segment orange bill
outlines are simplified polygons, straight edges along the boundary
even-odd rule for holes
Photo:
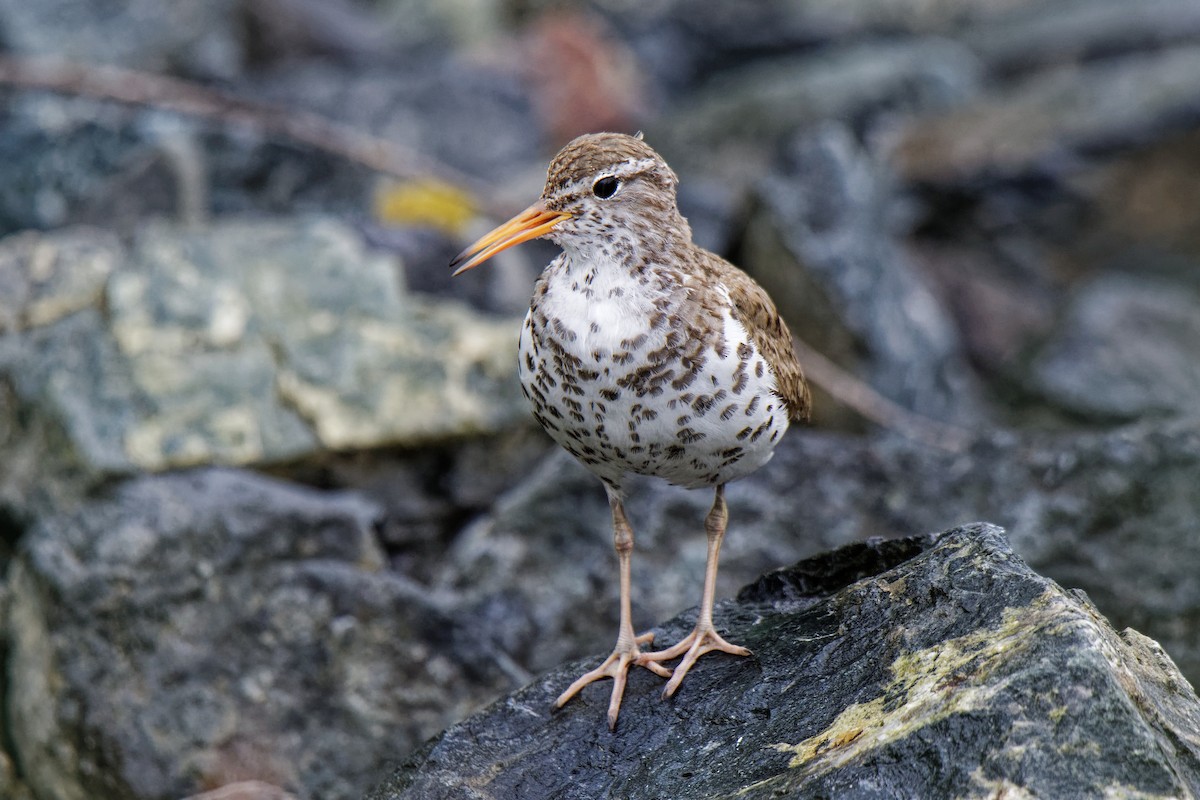
[[[568,213],[547,210],[540,200],[509,221],[501,225],[469,246],[451,261],[450,266],[455,269],[453,275],[457,275],[481,264],[496,254],[517,244],[546,235],[561,221],[570,217]]]

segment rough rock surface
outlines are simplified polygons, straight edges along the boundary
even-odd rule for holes
[[[765,576],[718,609],[718,625],[756,654],[750,659],[712,657],[699,663],[672,701],[659,698],[661,680],[639,670],[631,680],[615,734],[603,723],[608,687],[592,686],[560,712],[549,711],[555,695],[584,664],[569,664],[449,729],[367,796],[372,800],[459,798],[743,797],[748,798],[863,796],[893,797],[1110,796],[1112,791],[1143,797],[1189,796],[1200,790],[1200,700],[1157,644],[1132,630],[1117,633],[1086,599],[1033,572],[1010,551],[999,528],[976,523],[935,536],[855,545]],[[691,615],[670,621],[658,633],[668,641],[687,633]]]
[[[669,118],[663,128],[668,141],[663,152],[669,157],[674,149],[682,153],[709,152],[717,147],[729,156],[735,153],[752,164],[770,149],[763,145],[775,143],[809,127],[830,120],[854,121],[881,112],[908,114],[949,109],[976,95],[980,66],[964,46],[946,39],[915,37],[897,44],[839,48],[808,55],[769,60],[736,70],[728,70],[689,96],[688,103]],[[709,169],[747,171],[743,162],[713,164]]]
[[[1200,118],[1200,48],[1192,44],[1152,53],[1138,53],[1085,66],[1074,65],[1018,83],[954,111],[915,120],[902,136],[896,151],[897,168],[906,179],[926,181],[970,181],[1073,168],[1078,164],[1067,153],[1083,159],[1116,148],[1131,148],[1146,140],[1150,132],[1160,137],[1166,130],[1188,129]]]
[[[43,502],[56,482],[97,481],[139,470],[158,470],[205,464],[272,464],[350,448],[416,446],[464,436],[495,434],[529,419],[514,377],[517,322],[475,316],[459,305],[403,293],[390,259],[364,250],[356,234],[324,217],[268,222],[222,223],[196,230],[148,225],[128,251],[103,233],[24,234],[0,241],[0,282],[35,281],[23,303],[8,299],[0,316],[10,329],[0,336],[0,392],[17,410],[9,429],[0,428],[11,457],[0,469],[0,496],[22,511]]]
[[[725,595],[762,572],[801,556],[874,536],[906,535],[950,522],[992,518],[1009,530],[1014,549],[1040,572],[1069,586],[1083,588],[1117,625],[1133,627],[1159,640],[1191,680],[1200,680],[1200,590],[1194,565],[1200,562],[1200,493],[1200,424],[1193,418],[1139,425],[1093,434],[992,434],[980,437],[966,452],[954,454],[925,447],[899,437],[863,438],[811,432],[789,432],[771,460],[754,478],[728,486],[729,533],[724,542],[718,596]],[[615,638],[618,588],[609,514],[599,483],[565,455],[555,455],[525,482],[502,499],[494,513],[468,529],[439,563],[435,584],[461,597],[464,624],[477,628],[480,641],[493,641],[533,674],[552,668],[565,659],[580,657]],[[710,492],[681,490],[650,479],[632,485],[626,506],[635,536],[633,571],[634,626],[666,618],[698,602],[705,561],[704,516],[711,501]]]
[[[83,0],[52,0],[35,4],[4,0],[0,4],[1,37],[6,51],[162,71],[172,68],[195,75],[229,77],[240,70],[243,46],[233,0],[164,6],[154,0],[115,0],[102,6]]]
[[[1035,357],[1032,371],[1034,387],[1067,411],[1095,419],[1134,419],[1148,415],[1194,411],[1200,404],[1200,359],[1196,358],[1200,341],[1200,292],[1190,292],[1169,282],[1115,275],[1101,277],[1082,287],[1072,301],[1060,330],[1052,337]]]
[[[39,797],[72,800],[181,797],[251,777],[286,788],[301,797],[347,798],[358,796],[394,755],[408,751],[505,685],[503,676],[462,639],[427,590],[387,569],[373,532],[380,508],[354,496],[304,490],[233,470],[206,470],[127,481],[106,500],[92,502],[76,513],[43,519],[26,535],[10,572],[9,727],[24,778]]]
[[[756,204],[737,261],[769,291],[796,334],[851,371],[864,376],[877,390],[899,404],[935,419],[966,421],[980,416],[978,389],[966,363],[955,327],[896,241],[887,232],[896,226],[897,203],[893,184],[883,163],[858,145],[848,128],[831,122],[798,139],[790,151],[790,166],[761,181]]]

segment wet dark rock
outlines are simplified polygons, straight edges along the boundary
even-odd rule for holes
[[[368,795],[371,800],[491,797],[790,797],[870,795],[922,797],[1012,794],[1101,797],[1113,789],[1155,796],[1183,796],[1200,790],[1200,747],[1192,733],[1200,723],[1200,700],[1159,646],[1133,630],[1117,633],[1086,599],[1035,573],[1010,551],[998,528],[977,523],[925,538],[859,545],[764,577],[718,609],[718,625],[755,652],[751,660],[710,656],[695,668],[672,701],[659,697],[661,680],[639,670],[631,679],[615,734],[604,723],[607,686],[590,687],[558,713],[550,710],[555,695],[585,664],[564,666],[446,731]],[[689,614],[666,623],[659,632],[666,641],[684,635],[692,623]]]
[[[885,164],[857,144],[847,129],[831,122],[794,143],[791,167],[762,181],[737,262],[768,290],[795,334],[844,367],[860,375],[891,400],[934,419],[969,420],[981,414],[979,396],[954,325],[898,243],[902,207]]]
[[[1044,394],[1053,404],[1073,414],[1098,420],[1133,420],[1147,415],[1195,411],[1200,393],[1200,294],[1170,283],[1112,274],[1095,280],[1082,287],[1072,299],[1062,326],[1034,358],[1030,379],[1034,390]]]
[[[474,643],[463,642],[434,596],[417,584],[387,569],[372,532],[382,510],[356,496],[300,489],[237,471],[209,470],[132,480],[75,513],[43,518],[26,535],[10,574],[9,728],[22,774],[39,797],[125,800],[184,796],[247,777],[268,781],[302,797],[357,798],[391,757],[409,750],[507,684]]]
[[[717,596],[726,595],[761,573],[798,557],[875,536],[902,536],[934,528],[943,520],[995,519],[1009,529],[1014,549],[1039,571],[1069,586],[1083,588],[1118,626],[1132,626],[1159,640],[1191,680],[1200,679],[1200,636],[1193,622],[1200,617],[1200,541],[1194,533],[1200,514],[1200,420],[1146,423],[1103,433],[985,434],[963,453],[941,452],[892,435],[868,439],[810,432],[789,432],[769,463],[751,478],[729,485],[730,523],[722,554]],[[609,512],[599,483],[563,453],[555,455],[456,541],[435,576],[436,585],[460,598],[463,607],[502,604],[510,612],[497,620],[465,614],[463,623],[522,646],[507,653],[532,674],[595,651],[616,638],[618,586]],[[632,484],[626,506],[634,530],[633,591],[634,626],[667,618],[699,601],[705,562],[704,516],[712,499],[708,491],[685,491],[649,479]]]

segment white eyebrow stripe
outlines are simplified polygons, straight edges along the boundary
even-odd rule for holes
[[[562,191],[567,194],[573,194],[582,190],[586,187],[589,191],[595,179],[608,176],[623,179],[636,174],[648,171],[655,165],[655,160],[648,158],[643,159],[629,160],[618,163],[611,169],[597,174],[596,178],[587,178],[579,179],[566,185]]]

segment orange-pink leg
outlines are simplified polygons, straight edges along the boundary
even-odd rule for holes
[[[670,678],[672,671],[657,662],[663,659],[641,652],[638,645],[653,642],[653,632],[635,636],[631,620],[631,583],[630,566],[633,547],[633,533],[617,491],[607,488],[612,513],[614,532],[614,544],[618,559],[620,579],[620,617],[618,638],[613,651],[601,665],[578,678],[556,699],[555,706],[561,707],[585,686],[602,678],[612,678],[614,682],[608,712],[609,729],[615,729],[629,667],[635,665],[645,667],[661,677]]]
[[[674,669],[673,674],[663,691],[665,698],[673,695],[690,669],[699,657],[714,650],[740,656],[748,656],[752,653],[747,648],[729,643],[718,634],[713,626],[712,615],[720,550],[728,519],[728,514],[724,496],[724,484],[716,488],[714,503],[705,520],[705,527],[708,540],[707,559],[703,594],[698,619],[695,627],[689,635],[673,646],[664,650],[645,654],[643,657],[657,661],[670,660],[683,654],[683,659]]]

